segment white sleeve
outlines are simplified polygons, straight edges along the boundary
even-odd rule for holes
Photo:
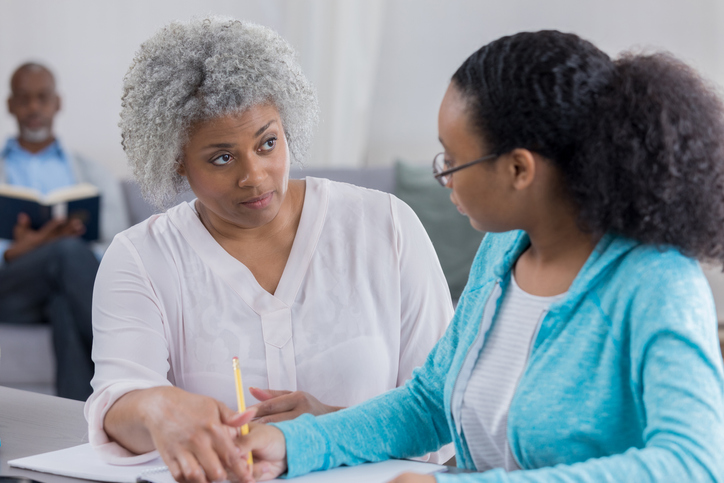
[[[395,197],[391,196],[393,218],[396,226],[397,247],[400,268],[401,314],[400,354],[397,385],[401,387],[410,377],[415,368],[423,365],[429,353],[444,333],[454,313],[449,288],[435,251],[427,233],[412,209],[406,204]],[[441,464],[450,459],[454,454],[454,446],[450,444],[435,452],[416,459]]]
[[[104,429],[104,418],[110,407],[123,395],[134,390],[160,386],[170,386],[167,376],[170,367],[168,342],[164,330],[164,311],[147,275],[140,257],[134,246],[124,234],[119,234],[110,245],[100,265],[94,286],[92,315],[94,336],[92,354],[95,365],[95,374],[91,383],[94,391],[85,405],[84,412],[89,425],[89,441],[106,461],[116,464],[134,464],[157,457],[157,452],[137,456],[110,440]]]

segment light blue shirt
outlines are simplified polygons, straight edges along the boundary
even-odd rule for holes
[[[9,138],[4,148],[1,155],[5,160],[6,183],[35,189],[44,194],[56,189],[65,187],[75,184],[75,179],[67,156],[57,140],[43,150],[37,153],[32,153],[21,147],[16,138]]]
[[[717,322],[711,291],[697,262],[668,247],[655,247],[610,234],[602,238],[564,297],[549,307],[534,341],[531,355],[509,408],[507,435],[510,449],[522,471],[505,472],[501,469],[464,475],[436,474],[437,483],[516,483],[629,481],[644,482],[724,482],[724,370],[716,332]],[[460,420],[460,400],[495,316],[500,298],[507,288],[514,263],[530,242],[522,231],[486,235],[471,269],[469,281],[446,333],[407,384],[355,407],[315,418],[307,414],[292,421],[275,424],[286,436],[288,477],[342,465],[422,455],[454,440],[458,466],[476,469]]]
[[[16,138],[9,138],[0,155],[5,161],[5,183],[35,189],[45,194],[55,189],[61,188],[75,184],[75,178],[68,157],[57,140],[38,153],[32,153],[21,147]],[[10,245],[12,241],[0,239],[0,267],[4,262],[4,254]]]

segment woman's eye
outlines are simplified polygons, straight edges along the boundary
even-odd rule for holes
[[[231,155],[227,154],[223,154],[215,158],[211,161],[211,163],[217,166],[222,166],[228,164],[232,159]]]
[[[261,146],[259,150],[262,151],[269,151],[273,149],[275,147],[277,139],[276,137],[272,137],[265,141]]]
[[[450,160],[449,159],[445,159],[444,162],[444,167],[446,170],[454,167],[454,163]]]

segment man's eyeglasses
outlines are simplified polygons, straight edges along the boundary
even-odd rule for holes
[[[450,180],[450,175],[455,172],[478,163],[499,157],[499,154],[490,154],[473,161],[460,165],[461,166],[450,167],[448,163],[445,159],[445,155],[441,152],[434,157],[433,162],[433,175],[442,186],[447,186]]]

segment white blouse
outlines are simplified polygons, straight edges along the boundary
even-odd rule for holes
[[[95,375],[92,382],[94,392],[85,405],[90,441],[108,461],[127,464],[132,454],[109,440],[102,427],[106,412],[119,397],[132,390],[172,384],[188,391],[213,397],[235,409],[235,391],[231,361],[235,355],[240,359],[247,404],[256,403],[247,387],[306,391],[327,405],[351,406],[403,384],[440,338],[453,314],[449,291],[434,250],[426,232],[412,210],[393,195],[327,180],[308,177],[300,222],[284,272],[273,295],[262,288],[247,267],[227,253],[211,236],[190,204],[184,202],[117,235],[102,260],[94,287],[93,310]],[[450,449],[441,458],[451,457]]]

